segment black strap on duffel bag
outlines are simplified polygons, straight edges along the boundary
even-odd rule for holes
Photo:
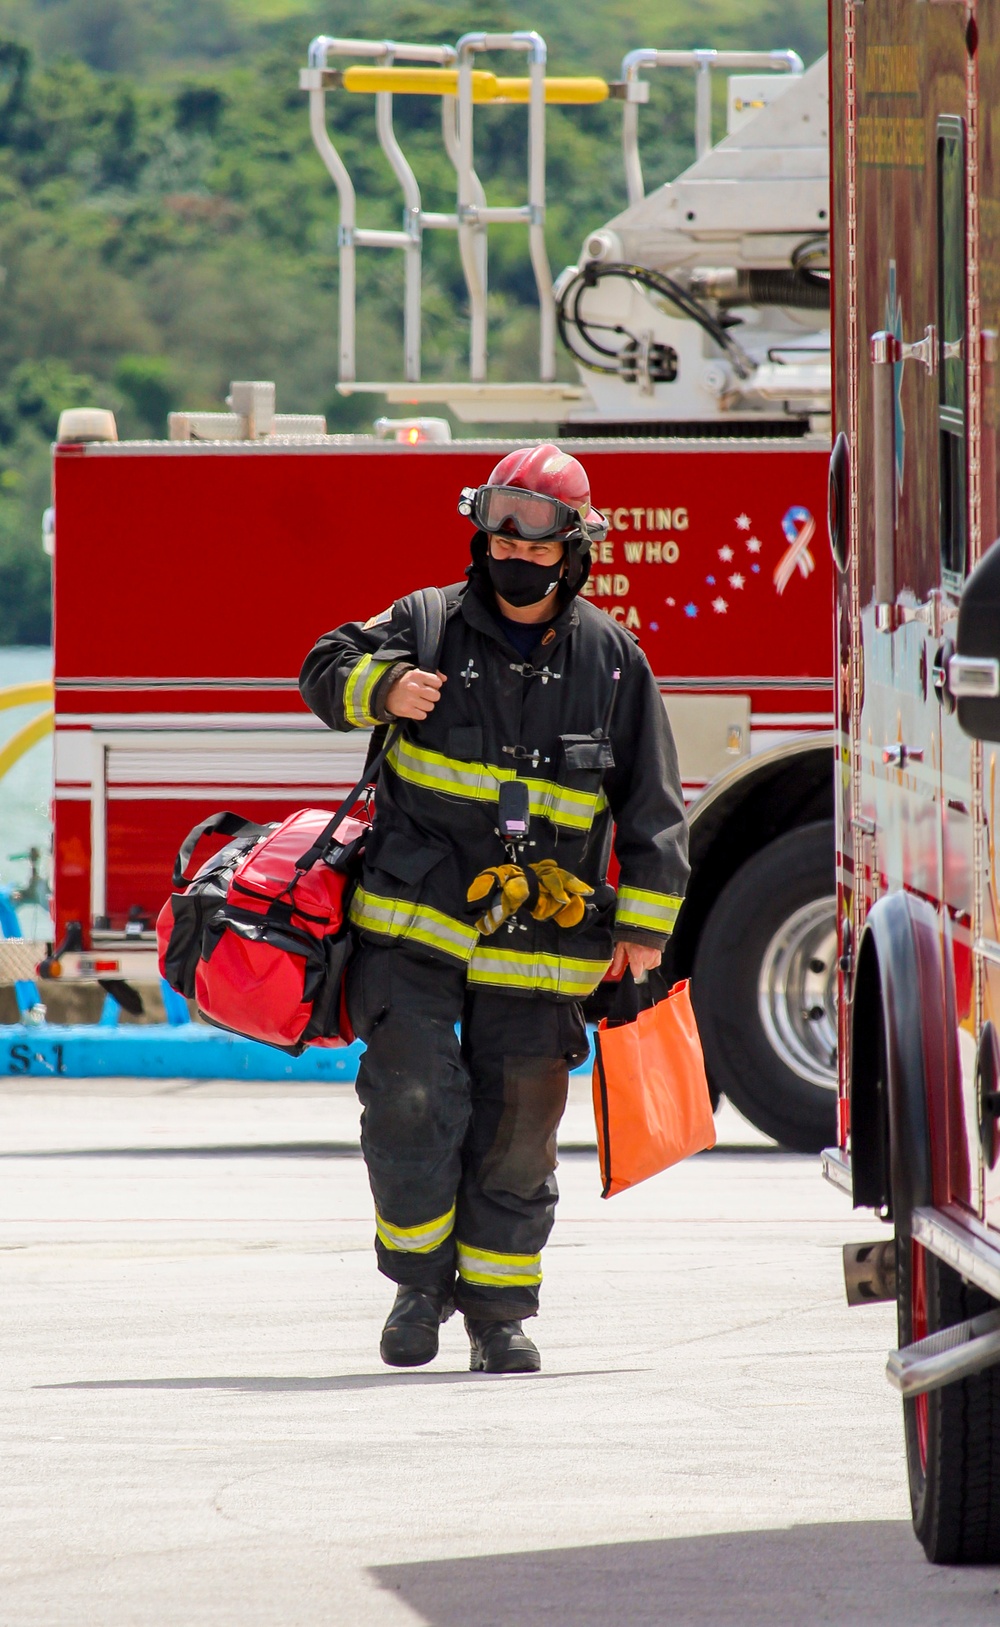
[[[173,891],[156,920],[160,969],[170,986],[190,1000],[195,997],[195,977],[208,923],[227,901],[233,875],[239,863],[275,825],[260,825],[226,809],[207,818],[190,830],[174,861],[172,880]],[[388,753],[402,731],[402,723],[381,726],[375,729],[362,775],[307,851],[296,861],[296,869],[305,872],[327,852],[343,820],[375,782]],[[443,644],[448,605],[442,589],[431,587],[406,596],[414,627],[417,665],[423,670],[436,672]],[[193,875],[187,874],[197,845],[207,835],[221,835],[232,838]]]

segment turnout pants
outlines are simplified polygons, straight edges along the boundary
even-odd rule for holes
[[[467,987],[464,969],[402,949],[361,942],[352,958],[347,985],[350,1020],[366,1047],[356,1085],[363,1106],[361,1140],[376,1208],[376,1252],[380,1270],[397,1284],[435,1288],[450,1294],[467,1316],[487,1320],[518,1319],[537,1314],[543,1247],[551,1231],[556,1203],[556,1130],[566,1104],[569,1067],[583,1060],[588,1048],[584,1021],[578,1004]]]

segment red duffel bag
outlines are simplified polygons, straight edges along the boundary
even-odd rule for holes
[[[348,912],[351,891],[371,825],[372,785],[399,732],[398,724],[374,738],[381,748],[366,764],[365,773],[334,814],[322,809],[303,809],[276,826],[259,827],[230,812],[216,814],[193,829],[183,845],[174,866],[174,893],[161,910],[157,925],[160,973],[180,993],[195,1000],[202,1015],[214,1025],[298,1055],[307,1045],[335,1045],[353,1040],[343,997],[344,973],[351,946]],[[424,670],[437,670],[448,605],[441,589],[429,588],[408,596],[417,647],[417,664]],[[185,871],[198,841],[209,833],[233,838],[189,880]]]
[[[370,826],[365,812],[343,816],[334,840],[329,832],[333,817],[328,810],[308,809],[292,815],[254,847],[234,871],[226,902],[207,921],[195,977],[195,996],[199,1010],[213,1024],[297,1053],[311,1043],[343,1043],[353,1038],[342,1009],[343,974],[350,947],[346,902],[353,864]]]
[[[343,1009],[342,984],[350,943],[347,912],[351,885],[370,826],[366,803],[354,803],[353,812],[306,809],[263,831],[234,866],[225,851],[206,863],[181,895],[168,900],[157,920],[161,971],[178,991],[194,996],[202,1016],[215,1025],[297,1054],[310,1044],[344,1044],[353,1038]],[[188,925],[191,916],[199,913],[201,931],[195,936]],[[220,882],[225,883],[225,897],[219,900]]]

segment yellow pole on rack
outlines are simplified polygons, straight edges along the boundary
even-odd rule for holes
[[[54,685],[51,679],[31,681],[8,686],[0,687],[0,710],[45,701],[52,702],[54,697]]]
[[[18,730],[0,749],[0,781],[14,764],[32,747],[54,728],[54,709],[49,709],[32,719]]]
[[[603,102],[609,98],[609,87],[606,81],[595,76],[582,77],[547,77],[544,82],[546,103],[550,105],[585,105]],[[497,88],[493,100],[497,102],[518,103],[528,103],[530,99],[530,78],[497,78]]]
[[[340,81],[345,91],[356,94],[373,94],[384,92],[406,95],[429,95],[452,96],[457,95],[458,71],[451,68],[352,65],[343,71]],[[548,104],[581,105],[600,103],[610,95],[608,83],[597,76],[578,77],[553,77],[545,79],[545,99]],[[493,102],[528,103],[530,99],[530,78],[501,78],[488,71],[474,70],[472,76],[473,102],[479,104]]]

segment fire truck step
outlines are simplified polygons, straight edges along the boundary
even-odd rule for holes
[[[847,1302],[851,1306],[890,1300],[896,1299],[896,1246],[894,1236],[873,1242],[845,1244],[843,1248],[843,1265]]]
[[[973,1375],[1000,1361],[1000,1310],[985,1313],[932,1334],[916,1343],[889,1353],[885,1375],[905,1399]]]

